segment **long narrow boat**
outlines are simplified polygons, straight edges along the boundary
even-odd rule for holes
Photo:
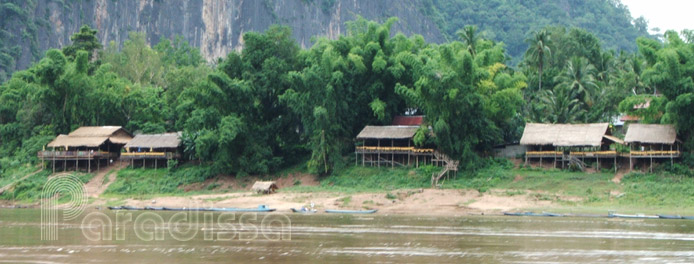
[[[608,215],[608,217],[613,218],[622,218],[641,219],[657,219],[660,217],[656,215],[634,214],[636,215],[622,214],[614,213],[610,212]]]
[[[162,210],[167,211],[206,211],[206,209],[202,208],[185,208],[187,207],[180,208],[166,207],[162,207]]]
[[[111,206],[107,208],[111,210],[143,210],[143,208],[134,207],[128,206],[114,206],[116,207]]]
[[[315,213],[318,211],[314,209],[305,210],[293,208],[290,208],[293,213],[302,213],[306,214]]]
[[[225,212],[272,212],[277,210],[274,208],[269,208],[266,206],[262,205],[257,208],[210,208],[206,209],[206,211]]]
[[[661,219],[683,219],[683,217],[679,215],[664,215],[658,214],[657,216]]]
[[[682,216],[682,219],[693,220],[694,220],[694,216]]]
[[[503,214],[507,216],[524,216],[553,217],[562,217],[565,215],[561,214],[548,212],[537,213],[531,212],[504,212]]]
[[[372,214],[378,211],[377,209],[369,210],[328,210],[330,209],[324,211],[327,213],[331,213],[346,214]]]
[[[164,210],[164,207],[156,207],[146,206],[145,205],[144,210]]]

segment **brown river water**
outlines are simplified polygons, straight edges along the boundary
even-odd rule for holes
[[[263,214],[247,213],[199,213],[132,211],[102,211],[90,209],[75,219],[54,221],[49,224],[42,224],[41,209],[0,209],[0,263],[285,263],[605,263],[694,263],[694,220],[631,220],[602,218],[479,216],[457,217],[436,217],[373,215],[304,215],[284,213]],[[44,231],[57,230],[53,240],[42,239],[42,225]]]

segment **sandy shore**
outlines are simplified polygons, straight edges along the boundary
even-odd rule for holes
[[[544,208],[553,206],[550,201],[539,201],[528,195],[520,195],[508,196],[502,195],[500,190],[488,192],[481,194],[474,190],[409,189],[388,192],[347,194],[328,192],[297,193],[283,192],[266,195],[260,195],[250,192],[185,196],[158,197],[148,200],[126,199],[127,200],[97,198],[91,205],[96,206],[102,206],[113,200],[128,206],[142,207],[146,206],[181,207],[193,208],[198,207],[225,207],[254,208],[262,204],[275,208],[280,212],[288,212],[290,208],[299,208],[313,203],[316,209],[320,211],[324,209],[378,209],[380,214],[432,215],[441,216],[454,216],[488,214],[499,214],[505,211],[515,211],[530,208]],[[387,197],[388,193],[393,195]]]

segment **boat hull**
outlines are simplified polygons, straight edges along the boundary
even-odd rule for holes
[[[378,211],[379,210],[373,209],[375,210],[325,210],[326,213],[347,214],[372,214]]]

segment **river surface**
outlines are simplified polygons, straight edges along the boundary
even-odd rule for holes
[[[330,215],[198,213],[154,212],[129,211],[121,212],[89,210],[73,220],[59,220],[50,225],[41,224],[41,209],[0,209],[0,263],[257,263],[261,262],[282,263],[544,263],[694,263],[694,220],[632,220],[597,218],[562,218],[483,216],[457,217],[429,217],[374,215]],[[53,240],[42,239],[42,226],[44,231],[57,230]]]

